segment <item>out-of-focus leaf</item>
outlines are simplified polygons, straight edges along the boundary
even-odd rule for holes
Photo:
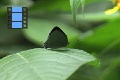
[[[22,51],[29,49],[31,49],[35,47],[36,46],[32,44],[30,45],[24,45],[24,42],[21,46],[20,44],[14,45],[16,44],[12,45],[7,46],[9,45],[0,45],[0,57],[2,57],[2,55],[8,55],[16,53]]]
[[[66,25],[63,23],[58,22],[54,21],[43,20],[39,19],[29,19],[28,29],[24,29],[23,31],[25,36],[31,41],[40,45],[41,45],[46,41],[49,34],[52,29],[56,26],[60,27],[66,34],[68,36],[68,40],[70,41],[74,39],[73,38],[79,39],[80,32],[76,29],[68,26],[69,25]],[[73,42],[76,41],[78,40],[74,40]]]
[[[59,11],[57,12],[66,11],[70,11],[69,0],[36,0],[34,4],[30,9],[31,10],[38,11],[39,12],[43,12],[41,11],[46,12],[47,12],[50,11],[48,12],[53,11]]]
[[[21,38],[22,35],[20,34],[22,34],[20,29],[8,29],[7,24],[7,18],[5,16],[7,15],[3,15],[2,17],[1,15],[0,22],[0,26],[1,24],[0,31],[0,44],[10,44],[18,42],[22,37]]]
[[[102,72],[98,80],[104,80],[102,79],[106,80],[110,80],[117,79],[115,80],[119,79],[118,80],[120,79],[119,74],[120,69],[119,71],[120,63],[120,57],[115,57],[115,58],[107,60],[109,64],[105,64],[108,65]],[[111,77],[111,75],[112,75],[112,76]]]
[[[7,7],[12,7],[17,6],[24,7],[28,7],[28,8],[32,6],[33,5],[33,1],[31,0],[3,0],[0,5],[0,14],[3,14],[7,12]]]
[[[33,3],[32,0],[10,0],[10,5],[15,6],[23,6],[21,7],[25,6],[23,7],[28,7],[32,6]]]
[[[93,35],[90,36],[86,38],[82,41],[80,43],[80,47],[91,51],[97,50],[95,51],[100,51],[110,46],[112,48],[116,46],[114,45],[117,45],[120,41],[120,30],[119,32],[120,28],[120,19],[118,18],[119,19],[110,20],[105,24],[100,26],[97,28],[96,29],[93,34]],[[86,47],[87,45],[87,49]]]
[[[97,59],[96,60],[89,63],[89,65],[95,66],[96,67],[100,67],[100,61],[101,60]]]
[[[76,20],[77,10],[80,4],[81,0],[70,0],[70,4],[72,13],[73,15],[73,19],[76,25]]]

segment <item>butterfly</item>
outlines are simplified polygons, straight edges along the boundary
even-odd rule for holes
[[[67,36],[59,27],[55,26],[51,31],[49,34],[47,41],[44,43],[44,47],[47,49],[48,48],[54,49],[64,47],[68,45],[69,44]]]

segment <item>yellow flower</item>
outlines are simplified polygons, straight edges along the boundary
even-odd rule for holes
[[[120,0],[112,0],[114,4],[116,1],[117,3],[117,5],[111,9],[106,10],[105,13],[107,15],[113,14],[114,13],[118,11],[119,9],[120,11]]]

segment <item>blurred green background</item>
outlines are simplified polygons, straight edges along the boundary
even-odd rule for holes
[[[61,28],[67,35],[69,40],[70,45],[69,43],[68,47],[72,48],[81,49],[90,53],[100,60],[100,66],[92,66],[84,65],[69,78],[68,80],[120,80],[120,18],[119,11],[113,14],[109,15],[105,15],[105,11],[114,7],[117,4],[112,4],[112,1],[108,0],[85,0],[84,16],[83,18],[81,5],[78,9],[77,20],[77,28],[73,20],[70,4],[70,0],[1,0],[0,3],[0,58],[1,58],[10,54],[13,54],[18,52],[21,51],[40,47],[43,48],[43,44],[47,39],[49,33],[52,29],[53,27],[57,26]],[[29,8],[28,23],[28,29],[8,29],[7,26],[7,7],[11,7],[12,6],[25,6]]]

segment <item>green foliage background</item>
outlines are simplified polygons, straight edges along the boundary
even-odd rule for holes
[[[26,50],[36,48],[43,48],[43,44],[46,40],[48,36],[49,33],[54,26],[58,26],[67,34],[70,44],[66,47],[83,50],[95,56],[97,60],[93,62],[89,62],[94,60],[91,59],[87,62],[91,63],[83,65],[78,69],[77,67],[77,71],[73,73],[69,76],[68,80],[120,80],[119,73],[120,75],[120,17],[119,12],[117,12],[111,15],[106,15],[104,14],[105,10],[109,9],[115,6],[116,5],[113,5],[111,1],[107,0],[85,0],[84,8],[84,12],[82,7],[84,0],[33,0],[35,1],[27,0],[1,0],[0,5],[0,55],[1,59],[0,66],[3,65],[2,58],[8,55],[14,55],[15,53],[19,54],[18,52],[22,51],[26,51],[27,52]],[[7,29],[7,14],[6,10],[7,6],[26,6],[30,9],[29,10],[28,29],[20,29],[22,30],[16,29]],[[8,80],[6,79],[0,79],[1,80]],[[83,60],[86,59],[85,57]],[[84,13],[84,18],[83,16]],[[65,52],[68,53],[70,52]],[[33,54],[35,53],[30,53]]]

